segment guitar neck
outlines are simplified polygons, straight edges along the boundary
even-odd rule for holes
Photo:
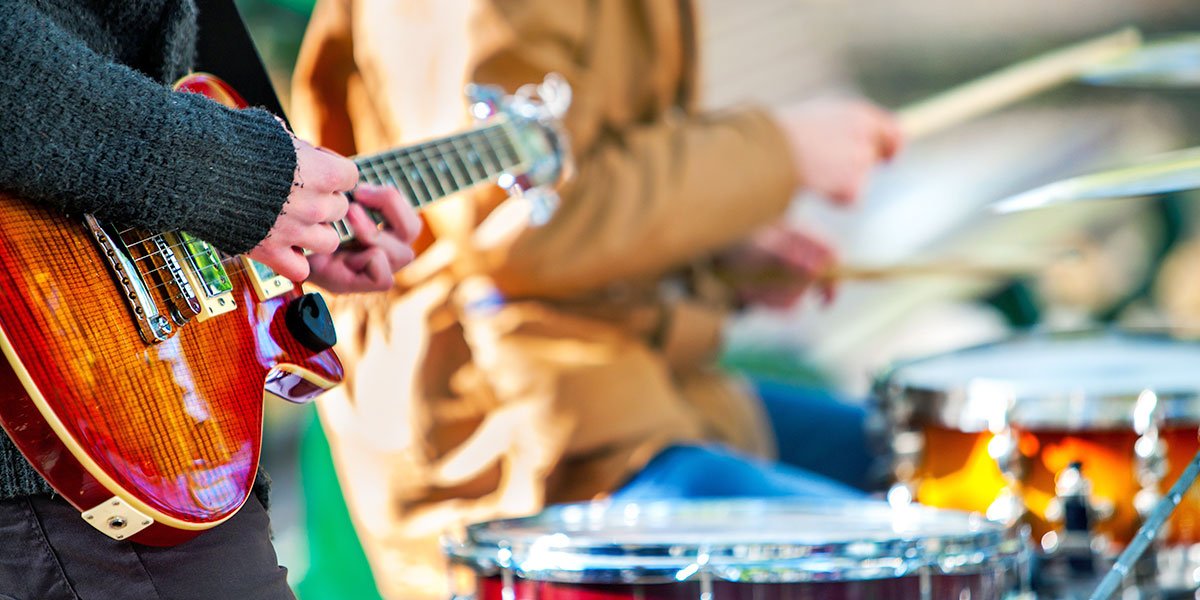
[[[520,171],[527,162],[516,139],[517,134],[512,123],[502,117],[470,130],[404,147],[353,158],[359,167],[362,181],[396,188],[402,191],[413,206],[419,208],[453,194],[496,179],[503,173]],[[332,224],[344,243],[354,240],[354,235],[346,218]],[[383,217],[374,211],[367,210],[368,214],[377,224],[383,224]]]

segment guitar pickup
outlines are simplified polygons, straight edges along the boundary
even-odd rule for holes
[[[245,271],[260,302],[282,295],[294,289],[294,283],[290,280],[277,274],[268,266],[243,256],[241,259],[245,267]]]
[[[167,235],[170,245],[174,250],[178,260],[189,267],[184,270],[193,289],[197,291],[199,311],[195,318],[200,321],[235,310],[237,305],[233,292],[233,284],[216,249],[206,242],[186,232],[182,231]]]

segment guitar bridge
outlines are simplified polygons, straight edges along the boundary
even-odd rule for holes
[[[85,222],[108,264],[111,273],[116,283],[121,286],[125,300],[129,307],[140,335],[148,343],[159,343],[168,339],[176,331],[172,321],[160,311],[159,307],[139,268],[135,258],[118,233],[110,226],[102,223],[90,215],[85,215]]]

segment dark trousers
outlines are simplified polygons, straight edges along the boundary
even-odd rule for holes
[[[286,570],[279,566],[269,535],[269,519],[261,503],[253,496],[233,518],[181,545],[169,548],[150,547],[112,540],[89,526],[74,508],[59,497],[37,496],[0,501],[0,600],[295,600],[286,582]]]

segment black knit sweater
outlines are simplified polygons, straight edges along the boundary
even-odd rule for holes
[[[169,91],[169,84],[189,71],[195,51],[196,7],[194,0],[0,0],[0,190],[74,214],[91,213],[102,219],[157,230],[186,230],[233,254],[247,251],[267,235],[290,191],[297,159],[289,136],[271,115],[261,110],[232,111],[200,96]],[[52,491],[4,435],[0,435],[0,499]]]

